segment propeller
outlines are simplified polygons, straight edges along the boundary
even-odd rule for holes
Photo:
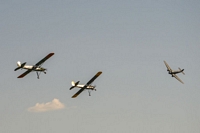
[[[46,74],[47,73],[47,69],[45,67],[44,69],[44,73]]]

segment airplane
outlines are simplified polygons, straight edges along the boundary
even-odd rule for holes
[[[26,65],[26,62],[22,63],[19,61],[17,62],[17,66],[19,66],[15,69],[13,70],[16,71],[20,69],[26,69],[28,70],[19,76],[18,77],[18,78],[22,78],[31,72],[34,71],[37,73],[37,77],[39,80],[39,76],[42,71],[45,75],[47,70],[48,69],[41,67],[44,62],[52,56],[55,54],[53,53],[49,53],[49,54],[37,63],[36,64],[32,66],[28,65]]]
[[[167,68],[167,72],[168,70],[169,74],[173,75],[171,76],[174,77],[179,81],[184,84],[182,80],[181,82],[181,79],[175,74],[181,73],[185,75],[184,71],[183,73],[184,69],[180,69],[179,67],[179,70],[175,71],[172,70],[169,66],[165,60],[164,62]]]
[[[79,82],[81,81],[77,81],[76,83],[73,81],[71,82],[72,86],[70,89],[70,90],[76,87],[81,88],[77,93],[72,96],[72,98],[76,98],[83,90],[87,89],[89,94],[89,96],[91,96],[90,93],[91,90],[95,90],[96,91],[95,87],[97,86],[93,86],[91,85],[96,78],[102,74],[102,72],[100,71],[98,72],[97,72],[95,76],[84,85],[80,85]]]

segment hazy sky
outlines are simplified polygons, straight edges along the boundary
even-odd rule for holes
[[[154,0],[150,1],[146,0],[120,0],[111,1],[105,0],[78,0],[55,1],[39,0],[30,1],[20,0],[16,1],[12,0],[0,1],[0,50],[1,54],[0,58],[1,62],[0,68],[1,72],[0,105],[0,132],[5,133],[101,133],[194,133],[200,133],[200,81],[200,73],[199,69],[200,63],[200,51],[200,0],[194,0],[190,1],[182,0]],[[36,63],[50,52],[56,53],[42,65],[48,69],[47,75],[41,74],[39,81],[35,73],[31,73],[22,79],[16,78],[25,71],[23,70],[15,71],[17,61],[26,62],[31,65]],[[79,81],[83,84],[89,81],[98,71],[103,71],[102,75],[94,81],[94,85],[97,85],[97,91],[92,92],[89,98],[87,90],[80,94],[75,100],[70,97],[78,91],[78,89],[69,90],[72,80]],[[179,67],[185,69],[185,75],[178,74],[179,78],[186,84],[182,84],[174,78],[169,75],[163,61],[165,60],[175,71]]]

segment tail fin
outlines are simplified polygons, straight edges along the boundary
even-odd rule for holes
[[[75,82],[73,80],[71,83],[72,86],[75,86]]]
[[[21,67],[21,62],[19,60],[17,63],[18,68],[19,67]]]
[[[183,74],[185,75],[184,71],[183,73],[184,69],[179,68],[179,69],[182,73]]]
[[[19,69],[24,67],[26,63],[27,62],[25,62],[21,64],[20,60],[19,62],[18,60],[17,65],[18,66],[14,71],[20,70]]]
[[[72,87],[70,87],[70,90],[77,86],[78,85],[80,81],[77,81],[76,84],[73,80],[71,83]]]
[[[21,67],[21,62],[19,61],[18,60],[17,65],[18,67],[13,70],[16,71],[20,69]]]
[[[71,83],[72,87],[73,85],[74,87],[78,85],[80,81],[77,81],[76,84],[73,80]]]

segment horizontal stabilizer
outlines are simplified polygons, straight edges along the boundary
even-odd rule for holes
[[[76,87],[78,85],[80,81],[77,81],[75,84]]]
[[[185,75],[184,71],[183,73],[184,69],[179,68],[179,69],[182,73],[183,74]]]
[[[73,80],[72,83],[71,81],[72,87],[70,87],[70,90],[77,86],[78,85],[80,81],[77,81],[76,84]]]
[[[73,89],[75,86],[72,86],[72,88],[71,86],[69,90]]]
[[[14,71],[20,70],[19,69],[24,67],[26,63],[27,62],[22,63],[22,65],[19,61],[18,64],[18,66]]]
[[[22,67],[17,67],[17,68],[13,70],[16,71],[20,69]]]
[[[26,62],[25,62],[21,64],[21,68],[23,68],[25,66]]]

